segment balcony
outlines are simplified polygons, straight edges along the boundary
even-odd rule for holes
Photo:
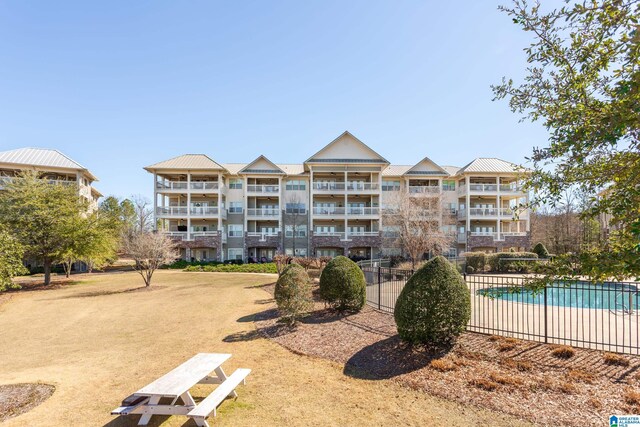
[[[247,232],[247,237],[259,237],[261,242],[262,241],[266,241],[268,236],[269,237],[278,237],[280,232],[279,228],[278,230],[262,231],[253,231]]]
[[[347,207],[346,213],[351,216],[378,216],[380,212],[380,207]]]
[[[344,182],[315,182],[311,185],[313,190],[318,193],[328,193],[343,192],[346,187]]]
[[[345,237],[345,232],[341,231],[314,231],[313,235],[315,236],[322,237],[339,237],[342,241]]]
[[[213,237],[218,235],[218,231],[192,231],[190,234],[192,238],[203,237]]]
[[[168,231],[164,231],[163,233],[173,239],[182,241],[183,240],[187,240],[188,236],[188,232]]]
[[[499,188],[501,193],[511,193],[515,194],[524,193],[524,188],[521,186],[516,185],[512,184],[500,184]]]
[[[378,183],[351,181],[353,182],[348,182],[346,188],[348,192],[356,192],[360,193],[377,192],[379,188]]]
[[[274,195],[278,194],[280,190],[280,185],[247,185],[247,193],[257,194],[261,194]]]
[[[217,207],[191,207],[190,211],[190,215],[192,216],[201,217],[217,217],[219,212],[219,208]]]
[[[169,207],[156,207],[156,216],[175,216],[186,217],[188,213],[188,208],[185,206],[173,206]]]
[[[380,235],[380,231],[351,231],[347,233],[349,237],[354,236],[374,237],[376,237]]]
[[[216,181],[199,181],[195,182],[191,182],[190,184],[190,188],[193,192],[193,190],[200,192],[213,192],[218,190],[219,188],[219,183]]]
[[[495,241],[500,241],[505,240],[506,237],[524,237],[528,236],[528,232],[525,231],[521,232],[503,232],[499,233],[495,232],[469,232],[470,237],[491,237]]]
[[[184,181],[156,181],[156,189],[163,191],[167,191],[186,192],[188,188],[188,182]]]
[[[470,208],[468,211],[464,210],[458,210],[458,219],[462,219],[466,218],[467,214],[472,218],[497,218],[499,214],[503,219],[508,219],[513,217],[517,214],[519,219],[526,217],[526,212],[522,212],[518,213],[514,209],[510,208]]]
[[[343,207],[313,207],[313,214],[317,216],[328,216],[345,215],[345,208]]]
[[[438,186],[409,186],[409,193],[415,195],[439,195],[441,191],[440,187]]]
[[[276,219],[280,216],[280,208],[246,208],[247,216],[248,217],[263,218]]]

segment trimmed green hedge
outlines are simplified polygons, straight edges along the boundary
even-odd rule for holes
[[[539,258],[547,258],[551,257],[547,249],[544,245],[544,244],[540,242],[536,244],[532,250],[533,253],[537,254]]]
[[[240,265],[232,264],[204,265],[206,266],[189,266],[183,271],[196,272],[233,272],[256,273],[270,273],[277,274],[277,269],[275,263],[264,263],[262,264],[244,264]]]
[[[194,266],[220,265],[224,263],[217,261],[192,261],[194,262],[183,260],[178,260],[170,264],[162,266],[161,268],[168,269],[186,269],[187,267]]]
[[[323,270],[320,278],[319,289],[321,298],[331,306],[339,311],[360,311],[366,303],[366,284],[363,272],[357,264],[345,256],[337,256],[329,262]]]
[[[539,259],[538,254],[531,252],[503,252],[495,253],[473,252],[468,252],[461,255],[465,258],[467,273],[481,273],[485,272],[500,273],[510,272],[527,273],[532,272],[536,269],[537,261],[526,260],[520,261],[520,259]]]
[[[298,319],[310,311],[312,307],[312,292],[310,279],[304,268],[300,264],[292,263],[285,268],[276,282],[274,294],[279,311],[283,319],[291,325],[294,325]]]
[[[394,317],[400,337],[404,340],[415,343],[426,343],[434,345],[440,345],[447,344],[464,331],[470,318],[471,311],[470,292],[463,278],[453,265],[445,257],[439,256],[427,262],[410,277],[400,294],[395,305]]]

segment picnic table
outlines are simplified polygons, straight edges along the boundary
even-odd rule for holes
[[[123,415],[142,414],[137,425],[147,425],[152,415],[184,415],[193,419],[199,427],[209,427],[206,418],[213,412],[215,417],[217,406],[229,396],[238,397],[234,389],[241,383],[245,383],[246,376],[250,373],[250,369],[239,368],[228,377],[221,366],[232,354],[204,353],[199,353],[171,371],[134,393],[123,401],[121,406],[111,411],[112,415]],[[203,400],[196,404],[189,390],[197,384],[218,384],[214,391]],[[171,399],[170,403],[160,403],[162,398]]]

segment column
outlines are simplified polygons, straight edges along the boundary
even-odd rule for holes
[[[496,230],[498,238],[501,238],[501,232],[502,234],[501,225],[501,207],[500,182],[500,176],[496,177],[497,193],[496,199],[497,211],[497,225]]]
[[[190,172],[187,172],[187,240],[190,240],[191,234],[191,189],[190,185],[191,181],[191,176]]]
[[[465,190],[466,218],[465,231],[466,235],[465,244],[465,250],[468,251],[469,245],[468,241],[470,237],[470,221],[471,223],[470,216],[470,177],[465,175]]]
[[[158,196],[157,185],[157,175],[155,171],[154,170],[153,178],[154,194],[153,207],[154,229],[157,229],[157,225],[158,221],[157,216],[157,200]],[[164,221],[163,224],[164,226]]]
[[[346,168],[345,167],[344,176],[344,186],[345,184],[344,195],[345,216],[344,223],[344,231],[345,229],[344,239],[347,240],[349,239],[348,228],[348,195],[347,186],[348,172]],[[347,255],[346,253],[345,256]]]

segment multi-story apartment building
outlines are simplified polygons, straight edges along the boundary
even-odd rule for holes
[[[92,185],[98,179],[87,169],[57,150],[34,148],[22,148],[8,151],[0,152],[0,191],[5,182],[12,179],[25,170],[37,171],[42,178],[52,183],[76,186],[79,194],[89,202],[89,209],[94,211],[98,206],[98,201],[102,194]]]
[[[308,256],[339,255],[373,257],[401,252],[393,237],[394,229],[385,223],[385,208],[395,192],[406,192],[412,197],[432,197],[445,206],[442,212],[454,218],[450,223],[440,222],[453,237],[449,255],[471,250],[497,251],[529,248],[529,220],[527,211],[514,215],[516,207],[528,199],[519,185],[520,174],[514,164],[497,159],[476,159],[464,167],[440,166],[426,157],[415,165],[394,165],[349,133],[345,132],[301,164],[277,164],[261,155],[248,164],[220,164],[203,154],[187,154],[146,167],[154,176],[154,206],[157,228],[179,240],[183,258],[203,260],[224,259],[272,258],[277,252]]]

